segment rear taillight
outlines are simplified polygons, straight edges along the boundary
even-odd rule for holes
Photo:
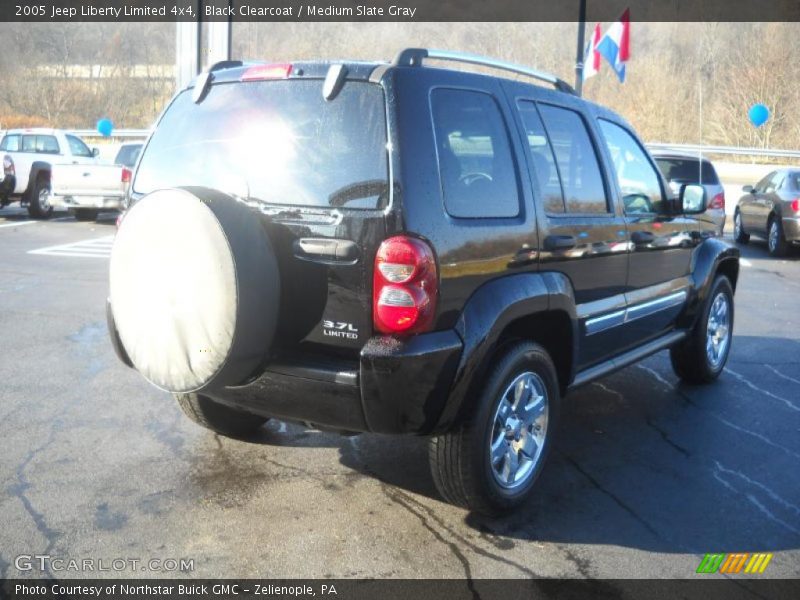
[[[432,250],[426,243],[418,239],[405,236],[397,236],[385,240],[379,248],[375,258],[373,286],[373,318],[375,329],[383,333],[418,333],[429,328],[433,320],[438,292],[438,282],[436,265]]]
[[[131,170],[125,167],[122,168],[121,177],[121,182],[124,183],[130,183],[132,174]]]
[[[15,174],[15,169],[13,161],[10,156],[6,155],[3,159],[3,169],[6,176]]]
[[[292,64],[268,64],[266,65],[257,65],[249,68],[242,74],[241,81],[265,80],[272,79],[285,79],[289,77],[292,71]]]
[[[793,212],[800,212],[800,198],[797,198],[792,201],[790,205]]]
[[[708,205],[708,208],[717,209],[725,209],[725,199],[724,192],[720,192],[712,198]]]

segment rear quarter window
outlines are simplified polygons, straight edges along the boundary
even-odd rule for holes
[[[20,136],[12,134],[13,135],[6,135],[0,143],[0,151],[16,152],[19,151],[20,143]]]
[[[449,215],[459,218],[493,218],[514,217],[519,214],[519,192],[515,171],[515,164],[504,118],[496,101],[490,94],[471,90],[438,88],[431,91],[431,103],[440,179],[445,208]]]

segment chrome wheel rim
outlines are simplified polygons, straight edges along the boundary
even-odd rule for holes
[[[40,192],[38,202],[39,200],[39,206],[40,210],[45,211],[49,210],[50,206],[49,200],[49,196],[50,192],[47,188],[43,188]]]
[[[773,221],[770,227],[768,242],[770,251],[774,252],[777,247],[778,243],[779,233],[778,225],[777,221]]]
[[[515,489],[524,485],[531,479],[541,459],[547,432],[548,410],[548,400],[546,388],[541,378],[533,372],[525,372],[516,377],[502,394],[494,416],[492,433],[489,444],[489,455],[492,474],[499,485],[507,489]]]
[[[707,337],[706,350],[709,363],[714,370],[718,369],[722,363],[726,355],[730,341],[730,325],[731,321],[730,316],[730,306],[728,298],[725,293],[721,292],[717,294],[712,303],[708,318],[707,329]]]
[[[734,221],[734,237],[736,238],[740,237],[741,231],[741,221],[740,214],[736,213]]]

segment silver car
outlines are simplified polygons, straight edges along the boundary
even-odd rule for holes
[[[677,195],[682,184],[701,184],[705,188],[708,201],[705,215],[714,222],[717,235],[722,236],[726,220],[725,205],[725,191],[712,164],[709,160],[690,154],[683,154],[671,151],[653,151],[651,154],[664,175],[673,193]]]
[[[770,173],[754,186],[747,185],[742,188],[745,193],[738,201],[734,216],[734,238],[737,243],[747,243],[752,234],[767,239],[769,254],[777,257],[786,255],[791,244],[800,244],[800,169],[785,168],[776,170]]]

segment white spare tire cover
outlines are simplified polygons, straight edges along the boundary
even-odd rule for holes
[[[219,192],[203,188],[181,188],[156,191],[144,197],[131,208],[119,228],[112,249],[110,267],[110,297],[113,316],[122,344],[135,368],[155,386],[171,392],[185,392],[240,383],[253,373],[265,359],[274,333],[278,310],[279,278],[275,257],[258,213],[232,198]]]

